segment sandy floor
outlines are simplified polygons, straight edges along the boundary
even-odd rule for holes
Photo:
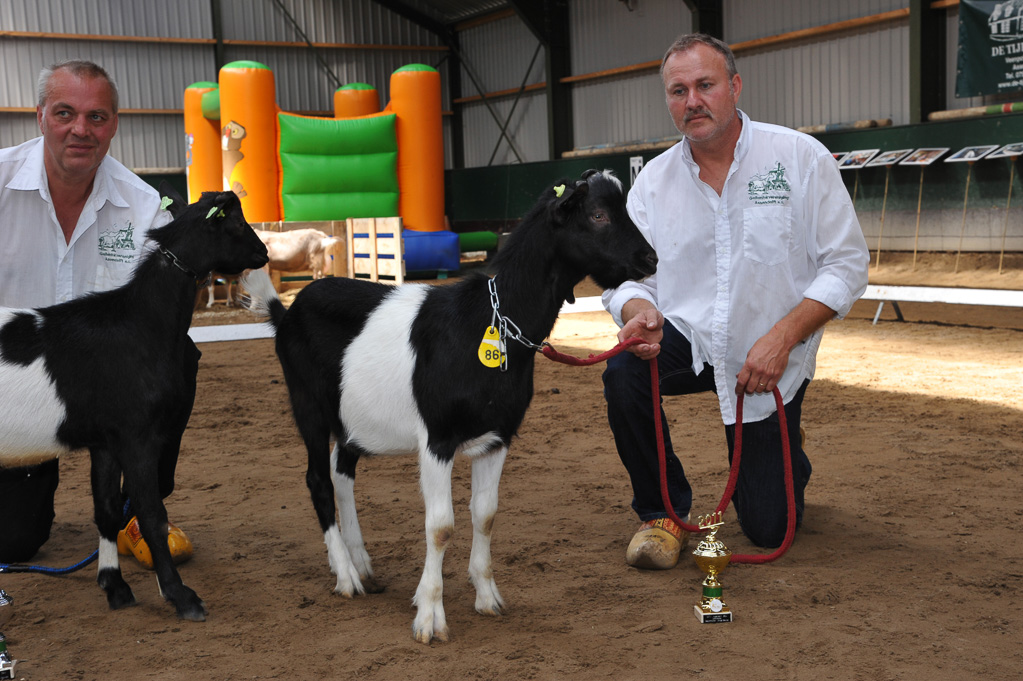
[[[334,595],[323,544],[304,483],[305,455],[291,420],[283,379],[269,340],[204,344],[197,401],[180,458],[177,490],[168,501],[170,517],[189,532],[198,552],[180,572],[211,608],[206,623],[179,622],[158,594],[153,576],[131,562],[123,568],[140,605],[110,613],[91,567],[69,576],[1,575],[0,585],[15,597],[16,618],[4,631],[24,679],[597,679],[929,679],[1012,679],[1023,665],[1023,502],[1023,396],[1023,309],[902,304],[903,324],[889,310],[872,326],[876,304],[862,301],[847,320],[829,326],[803,410],[813,467],[803,528],[789,553],[772,565],[729,567],[722,579],[736,621],[724,626],[699,625],[692,613],[702,575],[688,558],[672,571],[642,572],[625,566],[624,549],[637,523],[629,507],[630,492],[605,421],[599,367],[574,368],[537,359],[535,399],[506,465],[493,549],[496,577],[509,607],[505,617],[476,615],[466,573],[471,537],[468,512],[469,466],[461,459],[455,465],[456,535],[445,562],[445,601],[452,637],[448,644],[419,645],[411,639],[412,598],[424,559],[422,509],[413,457],[364,460],[356,490],[366,542],[385,592],[350,600]],[[718,500],[726,477],[724,440],[713,397],[669,398],[666,404],[677,446],[696,489],[695,512],[710,511]],[[63,459],[54,535],[37,559],[52,566],[73,563],[95,549],[86,456]],[[950,279],[944,262],[917,273],[883,257],[874,283],[997,286],[1020,273],[998,274],[982,263],[971,265],[974,276]],[[562,351],[584,354],[611,348],[615,329],[601,312],[560,320],[551,341]],[[721,537],[735,552],[750,552],[729,511]],[[197,324],[236,318],[220,311],[197,315]]]

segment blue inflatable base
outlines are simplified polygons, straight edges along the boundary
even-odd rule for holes
[[[460,248],[458,235],[450,231],[439,231],[425,232],[409,230],[403,230],[405,262],[406,272],[432,271],[437,270],[458,271],[460,266]]]

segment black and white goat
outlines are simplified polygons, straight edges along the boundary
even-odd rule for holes
[[[573,287],[588,275],[606,289],[654,273],[657,256],[627,215],[622,184],[609,172],[587,171],[579,182],[566,181],[545,192],[495,258],[493,280],[479,273],[449,286],[407,284],[397,287],[344,278],[318,280],[305,288],[286,312],[264,273],[248,273],[244,285],[276,329],[276,348],[288,386],[294,415],[308,451],[307,483],[326,543],[330,568],[337,576],[335,591],[349,597],[377,589],[357,518],[353,494],[356,463],[361,455],[418,453],[421,488],[425,503],[426,555],[424,570],[414,600],[417,610],[412,632],[417,641],[447,640],[448,632],[442,600],[442,560],[454,527],[451,490],[452,459],[458,452],[472,458],[472,547],[468,574],[477,591],[475,609],[482,614],[500,615],[504,604],[493,577],[490,548],[491,531],[498,505],[498,486],[509,443],[519,427],[532,397],[535,344],[549,336],[564,302],[574,300]],[[506,328],[512,329],[502,338],[483,338],[489,327]],[[335,516],[334,494],[339,508],[340,531]],[[331,452],[329,442],[332,434],[337,440]],[[504,361],[494,352],[503,348]]]
[[[174,604],[180,618],[204,620],[207,608],[193,590],[184,585],[172,561],[167,542],[167,514],[161,498],[173,488],[173,467],[191,407],[192,392],[186,389],[185,354],[195,351],[188,334],[198,283],[212,270],[234,274],[267,263],[266,248],[245,220],[239,200],[233,192],[204,194],[197,203],[174,211],[175,221],[148,234],[157,246],[140,261],[127,285],[42,309],[0,309],[0,466],[10,467],[38,463],[84,447],[90,451],[95,519],[100,533],[98,579],[112,609],[135,603],[134,595],[120,573],[116,540],[123,523],[121,477],[152,555],[161,593]]]

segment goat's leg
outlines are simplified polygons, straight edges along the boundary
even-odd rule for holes
[[[120,492],[120,483],[121,471],[114,458],[107,452],[95,448],[90,451],[91,461],[91,480],[95,520],[100,536],[97,581],[106,594],[109,607],[115,609],[135,604],[136,600],[131,589],[122,577],[116,543],[118,531],[123,527],[122,498]]]
[[[375,580],[369,555],[365,547],[358,518],[354,497],[355,467],[360,454],[351,447],[343,447],[337,442],[331,454],[331,472],[340,527],[340,537],[348,552],[350,560],[366,592],[379,593],[384,589]]]
[[[502,446],[499,450],[472,458],[472,496],[470,504],[473,527],[473,541],[469,566],[469,577],[477,592],[475,608],[478,613],[489,615],[501,615],[504,604],[493,576],[491,552],[491,536],[498,505],[498,488],[508,448]]]
[[[419,458],[421,490],[424,498],[425,509],[426,555],[423,573],[413,601],[418,610],[413,623],[413,634],[416,640],[422,643],[428,643],[434,638],[443,641],[448,641],[448,630],[443,604],[443,581],[442,568],[444,554],[453,532],[454,522],[451,491],[452,455],[443,460],[423,445]]]
[[[342,538],[337,522],[332,480],[329,430],[321,426],[314,426],[307,418],[297,419],[307,448],[308,462],[306,481],[327,549],[330,569],[337,579],[334,591],[348,598],[366,593],[359,573]]]
[[[155,460],[163,446],[162,438],[155,437],[127,449],[134,454],[130,459],[122,457],[125,476],[125,487],[131,499],[133,509],[138,519],[141,533],[151,552],[161,594],[175,606],[178,616],[184,619],[203,621],[208,611],[204,603],[192,589],[184,585],[174,564],[168,546],[168,530],[166,510],[159,493],[158,471],[159,462]]]
[[[202,353],[190,338],[186,338],[185,343],[181,373],[185,388],[180,400],[172,412],[167,415],[170,420],[169,432],[160,451],[158,472],[160,498],[165,499],[174,491],[176,467],[180,451],[180,445],[193,409],[197,385],[198,366]]]

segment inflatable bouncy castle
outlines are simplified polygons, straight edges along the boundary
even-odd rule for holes
[[[411,271],[458,270],[460,252],[458,235],[445,229],[443,152],[440,75],[434,68],[419,64],[406,65],[393,73],[390,82],[391,100],[381,112],[376,88],[362,83],[349,84],[334,92],[334,118],[306,116],[283,112],[276,106],[274,72],[256,61],[236,61],[221,68],[218,83],[197,82],[185,90],[186,171],[189,201],[195,201],[203,191],[233,190],[239,197],[249,223],[330,221],[367,217],[402,217],[406,268]]]

